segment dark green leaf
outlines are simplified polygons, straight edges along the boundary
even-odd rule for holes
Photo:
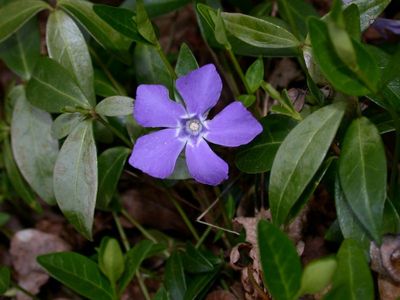
[[[9,214],[2,212],[0,212],[0,227],[1,227],[7,224],[11,217]]]
[[[264,280],[269,291],[274,299],[279,300],[294,300],[300,288],[301,280],[301,263],[295,247],[288,237],[274,225],[266,221],[262,220],[258,223],[257,230],[257,237],[260,254],[261,265],[264,275]]]
[[[38,256],[37,259],[38,263],[53,277],[79,294],[93,300],[111,300],[115,299],[110,284],[107,280],[101,273],[95,262],[77,253],[71,252],[59,252]]]
[[[126,253],[126,266],[125,271],[122,276],[120,282],[120,289],[122,293],[129,284],[132,279],[142,263],[147,257],[147,256],[155,245],[152,241],[148,240],[143,240],[138,243],[131,249]]]
[[[84,237],[91,239],[92,226],[97,192],[98,178],[96,147],[93,135],[92,123],[89,119],[80,123],[72,132],[65,141],[58,156],[54,170],[54,186],[56,199],[59,206],[62,211],[67,218]]]
[[[348,204],[363,225],[377,242],[380,240],[380,236],[384,205],[386,197],[386,179],[387,173],[385,153],[384,147],[378,131],[374,125],[367,118],[363,117],[353,121],[347,130],[343,143],[342,149],[339,162],[339,173],[341,186]]]
[[[4,266],[1,266],[0,269],[0,295],[3,295],[8,289],[10,285],[11,281],[11,273],[9,268]]]
[[[189,47],[184,43],[181,46],[178,56],[177,62],[175,67],[175,71],[178,78],[185,75],[191,71],[196,69],[199,67],[195,57]]]
[[[109,50],[121,58],[123,62],[129,63],[131,60],[128,51],[131,44],[132,40],[118,32],[96,14],[93,9],[93,4],[89,2],[81,0],[59,0],[58,5],[64,9],[81,23],[100,45]]]
[[[78,107],[89,107],[89,103],[85,96],[75,81],[67,70],[63,68],[60,64],[53,60],[48,58],[41,58],[37,64],[31,79],[28,83],[26,90],[28,100],[37,107],[49,112],[61,112],[67,106]]]
[[[193,274],[200,273],[209,272],[214,270],[214,267],[212,263],[205,257],[201,251],[195,248],[192,244],[188,243],[186,247],[186,251],[184,255],[183,256],[183,265],[185,270],[189,273],[195,273]]]
[[[163,286],[162,286],[154,296],[152,299],[153,300],[170,300],[170,299],[167,292]]]
[[[78,85],[85,95],[91,105],[95,106],[96,102],[94,90],[93,69],[89,52],[86,42],[80,30],[73,20],[66,14],[63,11],[57,10],[51,13],[47,22],[46,37],[46,41],[49,57],[57,61],[67,70],[72,74]]]
[[[23,86],[16,86],[10,93],[10,97],[14,98],[15,103],[11,126],[11,134],[12,148],[15,160],[22,174],[26,180],[42,199],[51,204],[55,203],[53,187],[53,171],[58,151],[58,141],[51,134],[52,119],[50,114],[33,107],[27,100],[25,94],[25,90]]]
[[[263,82],[264,76],[264,65],[263,60],[262,58],[258,58],[247,70],[245,76],[247,83],[249,86],[251,92],[253,93],[260,87],[262,82]]]
[[[120,90],[121,91],[123,91],[124,96],[126,93],[121,85],[118,86],[118,89],[114,86],[106,75],[101,71],[95,68],[94,73],[94,85],[96,94],[103,97],[109,97],[121,94]]]
[[[260,173],[269,171],[271,169],[277,150],[288,133],[296,126],[297,122],[291,118],[284,116],[274,115],[270,115],[262,119],[261,123],[263,127],[263,132],[253,141],[249,144],[243,147],[237,154],[235,162],[237,167],[242,171],[248,173]]]
[[[13,35],[0,45],[0,57],[6,64],[9,68],[23,79],[28,81],[30,78],[36,63],[40,56],[40,37],[38,25],[36,18],[35,18],[28,22]]]
[[[347,1],[342,1],[345,2],[347,6],[352,4],[356,4],[358,7],[360,15],[360,23],[361,31],[363,31],[369,27],[375,20],[384,10],[391,1],[392,0],[367,0],[369,1],[361,0],[351,0]]]
[[[162,15],[177,9],[191,2],[191,0],[144,0],[144,6],[150,18]],[[126,0],[122,6],[122,7],[127,8],[131,10],[136,10],[136,0]]]
[[[182,261],[182,256],[180,252],[173,252],[167,261],[166,266],[164,278],[164,283],[169,294],[171,299],[178,300],[183,300],[187,289],[186,281],[184,271],[184,267]]]
[[[0,42],[4,41],[7,38],[19,29],[24,24],[31,18],[40,11],[49,8],[49,6],[46,2],[39,0],[15,0],[10,2],[0,9]]]
[[[187,283],[187,289],[184,296],[184,300],[201,299],[202,299],[206,296],[204,295],[207,291],[207,287],[208,287],[213,284],[213,283],[216,279],[218,274],[219,274],[220,268],[217,267],[211,272],[200,274],[195,275],[188,278]]]
[[[137,29],[141,36],[147,41],[151,44],[156,45],[158,45],[158,40],[152,24],[147,14],[146,10],[144,6],[143,0],[137,0],[136,3],[136,17]]]
[[[333,279],[333,285],[331,291],[326,295],[325,300],[352,299],[357,299],[370,300],[374,299],[374,288],[371,273],[363,251],[356,242],[350,239],[346,239],[342,244],[337,255],[338,266]]]
[[[188,170],[185,157],[183,155],[179,155],[177,160],[175,166],[173,173],[166,179],[175,180],[182,180],[190,178],[192,178]]]
[[[131,115],[133,112],[133,105],[134,99],[128,97],[122,96],[113,96],[105,99],[100,102],[95,108],[96,112],[105,116],[118,116]]]
[[[350,36],[354,39],[358,41],[360,41],[361,36],[360,19],[360,14],[357,5],[354,4],[347,7],[347,8],[343,10],[343,16],[346,30]]]
[[[117,185],[119,181],[124,166],[127,158],[131,151],[132,150],[124,147],[115,147],[105,150],[98,158],[98,172],[99,182],[96,207],[104,209],[107,209],[116,190]]]
[[[400,217],[392,201],[388,198],[389,199],[386,199],[383,217],[382,234],[397,234],[397,232],[400,232]]]
[[[52,133],[53,136],[58,139],[61,139],[65,137],[70,134],[75,127],[84,119],[83,115],[79,113],[66,113],[58,116],[54,121],[51,129]]]
[[[125,259],[117,239],[111,238],[106,237],[102,239],[99,252],[98,258],[99,268],[105,274],[112,284],[116,284],[117,280],[121,277],[124,271],[125,267]]]
[[[270,202],[270,207],[274,223],[280,225],[285,223],[291,209],[303,192],[319,168],[332,142],[345,111],[345,105],[340,102],[322,108],[310,115],[292,130],[286,137],[279,148],[273,163],[271,171],[269,192]]]
[[[215,29],[214,33],[216,41],[220,44],[226,49],[230,49],[232,48],[228,40],[225,25],[221,15],[221,11],[219,8],[215,17],[213,14],[209,15],[213,18],[213,21],[215,25]]]

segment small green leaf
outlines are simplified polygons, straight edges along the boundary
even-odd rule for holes
[[[157,291],[157,292],[152,299],[153,300],[170,300],[170,299],[167,292],[163,286]]]
[[[144,0],[144,5],[147,12],[150,18],[160,16],[175,10],[191,2],[191,0]],[[132,10],[136,10],[136,6],[137,0],[126,0],[121,6],[121,7],[126,8]]]
[[[292,130],[286,137],[279,148],[273,163],[271,171],[269,192],[270,202],[270,207],[274,223],[280,225],[286,223],[289,212],[301,195],[319,168],[334,138],[345,111],[345,105],[340,102],[322,108],[311,114]]]
[[[94,73],[94,83],[95,91],[96,95],[103,97],[109,97],[114,96],[120,94],[120,93],[103,72],[95,68]]]
[[[257,230],[257,237],[259,249],[261,264],[264,275],[264,281],[273,298],[277,300],[294,300],[300,288],[301,280],[301,263],[295,247],[285,234],[278,228],[274,225],[266,221],[262,220],[258,223]]]
[[[262,119],[261,122],[263,129],[262,133],[258,136],[249,144],[243,147],[237,154],[235,162],[237,167],[242,171],[248,173],[260,173],[269,171],[271,168],[277,151],[282,142],[290,131],[297,125],[297,122],[291,118],[285,116],[275,115],[270,115]]]
[[[185,157],[183,155],[179,155],[175,165],[175,167],[173,173],[166,179],[175,180],[183,180],[187,179],[192,178],[188,170]]]
[[[253,93],[260,87],[262,82],[263,82],[264,76],[264,65],[263,60],[262,58],[258,58],[247,70],[245,76],[247,83],[249,86],[251,92]]]
[[[7,291],[10,286],[11,280],[11,273],[9,268],[4,266],[1,266],[0,269],[0,295],[3,295]]]
[[[400,217],[392,201],[388,198],[385,202],[384,214],[383,215],[382,235],[387,234],[397,234],[397,232],[400,232]]]
[[[113,96],[107,98],[103,100],[98,104],[97,105],[95,109],[97,113],[98,113],[105,116],[120,116],[131,115],[133,112],[133,105],[134,99],[128,97],[122,96]]]
[[[125,265],[125,261],[123,253],[117,240],[113,238],[103,237],[100,247],[99,254],[99,267],[101,271],[105,274],[112,284],[115,285],[117,281],[122,275],[124,271]]]
[[[215,30],[214,35],[215,33],[215,38],[219,44],[221,44],[225,49],[229,49],[230,50],[232,48],[228,40],[225,25],[221,15],[221,11],[222,10],[218,9],[216,17],[214,19],[214,15],[212,15],[215,26]]]
[[[9,214],[2,212],[0,212],[0,227],[1,227],[7,224],[11,217]]]
[[[124,147],[116,147],[108,149],[98,156],[98,172],[99,182],[96,207],[103,209],[108,209],[110,203],[115,192],[124,166],[127,158],[131,151],[132,150]]]
[[[348,204],[363,225],[368,231],[375,241],[379,241],[381,229],[384,205],[386,197],[386,179],[387,173],[385,153],[384,147],[378,131],[374,125],[367,118],[363,117],[353,121],[347,130],[343,143],[342,149],[339,162],[339,174],[341,186]]]
[[[186,280],[184,272],[184,268],[182,260],[182,256],[180,252],[173,252],[167,261],[165,271],[164,283],[169,294],[171,299],[178,300],[183,300],[187,289]]]
[[[78,113],[66,113],[59,115],[54,121],[51,130],[53,136],[58,139],[61,139],[65,137],[70,134],[75,127],[82,121],[83,121],[84,117],[82,114]]]
[[[36,14],[40,11],[50,8],[46,2],[39,0],[16,0],[10,2],[0,9],[0,43],[6,39],[15,32]]]
[[[152,24],[148,16],[144,5],[143,0],[137,0],[136,3],[136,19],[137,27],[138,31],[143,38],[153,45],[158,45],[158,40],[156,35]]]
[[[77,293],[91,300],[111,300],[115,299],[112,289],[109,282],[101,273],[99,268],[96,263],[82,255],[72,252],[61,252],[59,253],[54,253],[38,256],[37,259],[38,263],[53,277]]]
[[[57,61],[67,70],[72,74],[76,82],[87,98],[93,107],[96,103],[95,94],[94,92],[93,69],[89,52],[86,42],[80,30],[73,20],[65,13],[59,10],[56,10],[52,13],[51,13],[47,22],[46,35],[46,43],[49,55],[49,57]]]
[[[337,260],[333,257],[327,257],[310,262],[305,268],[302,275],[301,284],[299,295],[310,294],[314,294],[324,290],[331,282],[334,274],[337,268]]]
[[[53,171],[58,151],[58,142],[51,134],[52,119],[50,114],[33,107],[27,100],[25,94],[25,90],[23,86],[14,87],[9,96],[14,99],[15,103],[11,126],[11,134],[12,148],[15,159],[20,171],[26,180],[42,199],[51,204],[55,203],[52,178],[53,178]]]
[[[29,80],[36,64],[40,56],[40,36],[37,19],[34,18],[29,21],[13,35],[0,45],[0,57],[12,71],[25,80]]]
[[[245,107],[249,107],[254,104],[255,100],[256,102],[256,97],[255,95],[241,94],[243,95],[239,95],[237,98],[238,101],[242,102]]]
[[[75,227],[80,233],[88,239],[91,239],[92,226],[97,192],[98,178],[96,147],[93,136],[92,121],[86,120],[79,124],[66,139],[59,153],[54,170],[54,189],[57,202],[61,210],[67,218]]]
[[[392,0],[367,0],[369,1],[361,0],[347,0],[349,1],[344,1],[347,7],[348,6],[354,4],[356,4],[358,7],[360,15],[360,21],[361,31],[363,31],[369,27],[375,20],[384,10],[391,1]]]
[[[374,299],[374,287],[372,278],[365,254],[356,242],[350,239],[346,239],[342,244],[337,255],[337,259],[338,265],[333,280],[332,290],[325,296],[324,300],[351,299],[357,299],[370,300]]]
[[[185,270],[189,273],[195,273],[193,274],[200,273],[209,272],[214,270],[214,267],[212,263],[205,257],[201,251],[195,248],[192,244],[188,243],[186,246],[186,251],[184,255],[183,256],[183,265]]]
[[[37,64],[31,79],[28,83],[26,90],[28,100],[35,106],[49,112],[61,112],[67,106],[78,107],[89,107],[89,103],[85,96],[75,81],[67,70],[54,60],[47,58],[41,58]]]
[[[219,272],[221,268],[217,267],[211,272],[203,273],[188,277],[187,284],[187,289],[184,296],[184,300],[203,299],[206,295],[207,291],[213,283],[218,277]]]
[[[181,46],[178,56],[177,63],[176,62],[175,70],[177,77],[180,77],[185,75],[191,71],[195,70],[195,69],[199,68],[198,64],[195,57],[190,49],[187,45],[187,44],[183,43]]]

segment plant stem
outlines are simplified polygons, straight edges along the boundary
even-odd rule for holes
[[[199,240],[197,242],[195,246],[196,249],[200,248],[200,247],[211,231],[212,229],[212,227],[207,227],[207,228],[203,233]]]
[[[124,209],[121,212],[124,217],[133,225],[148,239],[155,243],[157,243],[157,239],[153,236],[143,227]]]
[[[248,94],[252,94],[252,93],[246,79],[244,74],[236,58],[236,57],[232,51],[233,50],[228,49],[226,50],[233,64],[235,69],[239,76],[245,87],[247,95]]]
[[[97,114],[96,115],[96,119],[106,127],[110,130],[122,141],[130,148],[134,147],[133,146],[132,142],[128,139],[116,129],[110,124],[101,116]]]

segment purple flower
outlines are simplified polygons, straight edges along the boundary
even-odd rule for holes
[[[154,177],[161,178],[166,178],[174,172],[176,160],[185,147],[186,162],[190,175],[199,182],[211,185],[217,185],[228,177],[228,164],[213,152],[206,141],[220,145],[234,147],[248,143],[262,131],[262,127],[259,123],[246,109],[240,102],[235,101],[229,105],[211,120],[205,120],[210,109],[215,106],[220,96],[222,88],[222,81],[213,64],[208,64],[177,79],[176,88],[185,103],[185,107],[181,104],[170,100],[167,88],[161,85],[141,85],[137,88],[137,92],[134,109],[134,117],[139,124],[145,127],[163,127],[167,128],[140,137],[135,144],[129,162],[133,166]]]
[[[382,36],[386,38],[388,37],[387,32],[390,32],[396,35],[400,35],[400,20],[396,20],[381,18],[377,18],[375,22],[372,25]]]

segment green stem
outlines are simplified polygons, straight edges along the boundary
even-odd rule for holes
[[[132,148],[133,145],[131,141],[128,139],[116,129],[101,116],[97,114],[96,113],[97,120],[110,130],[122,141],[130,148]]]
[[[207,227],[207,229],[205,230],[200,238],[197,242],[195,246],[196,249],[200,248],[204,241],[212,230],[212,227]]]
[[[137,222],[124,208],[121,212],[124,217],[133,225],[148,239],[155,243],[157,243],[157,239],[152,235],[143,227],[141,226],[139,222]]]
[[[226,50],[232,62],[235,69],[244,85],[246,90],[247,94],[252,94],[251,90],[248,84],[244,74],[236,58],[236,57],[232,51],[233,50],[228,49]]]

